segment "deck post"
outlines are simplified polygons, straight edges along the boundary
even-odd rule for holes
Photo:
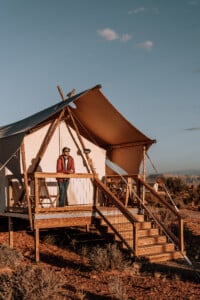
[[[28,177],[26,164],[25,149],[24,140],[21,145],[22,162],[23,168],[24,179],[25,191],[27,202],[28,208],[28,212],[30,225],[31,231],[33,228],[32,211],[31,203],[30,199],[28,183]]]
[[[179,221],[179,229],[180,227],[179,231],[179,235],[180,247],[180,251],[183,252],[184,250],[184,233],[183,235],[184,229],[184,223],[182,218],[180,218]]]
[[[39,205],[39,185],[38,176],[37,178],[36,173],[34,173],[35,177],[34,180],[35,178],[35,184],[34,189],[35,187],[35,193],[34,191],[35,195],[35,213],[39,212],[38,211]]]
[[[9,247],[12,248],[13,248],[13,218],[12,217],[8,217],[8,222],[9,236]]]
[[[133,228],[133,244],[134,254],[137,258],[138,252],[138,228],[137,224],[139,223],[135,222],[134,221]]]
[[[38,262],[40,261],[39,245],[39,228],[35,228],[35,261]]]
[[[146,147],[144,144],[143,151],[143,180],[146,181]],[[143,205],[145,201],[145,195],[146,189],[144,185],[142,187],[142,201]]]

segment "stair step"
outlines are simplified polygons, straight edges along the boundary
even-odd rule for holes
[[[137,217],[137,221],[132,225],[123,215],[117,214],[113,215],[109,211],[105,216],[115,229],[133,250],[133,241],[134,227],[137,228],[137,243],[138,241],[137,256],[139,257],[143,257],[150,262],[160,262],[173,260],[178,259],[183,257],[179,251],[175,251],[175,247],[173,243],[167,242],[167,239],[165,235],[159,235],[159,228],[154,228],[151,221],[144,221],[144,216],[142,215],[134,214],[134,217]],[[107,241],[114,241],[119,243],[121,248],[130,250],[128,246],[120,240],[118,236],[106,222],[101,217],[95,217],[94,222],[95,228],[102,234]]]
[[[119,232],[119,233],[122,237],[124,240],[132,240],[133,242],[133,233],[129,231],[125,232]],[[120,240],[118,236],[116,235],[115,234],[115,239],[118,240]]]
[[[164,236],[160,236],[158,235],[156,236],[146,237],[142,237],[138,239],[138,246],[154,245],[157,244],[165,244],[166,242],[166,236],[162,235]]]
[[[128,223],[112,223],[112,225],[116,230],[120,232],[125,231],[133,231],[133,226],[132,224],[127,222]]]
[[[141,256],[152,255],[157,254],[161,254],[167,252],[173,252],[174,250],[174,244],[172,243],[166,243],[164,244],[159,244],[147,246],[142,246],[138,247],[138,255]]]
[[[179,259],[183,257],[180,251],[172,251],[174,252],[159,253],[161,254],[150,255],[147,257],[148,261],[152,263],[155,262],[159,262],[168,261],[176,259]]]
[[[124,223],[116,222],[117,223],[113,222],[110,222],[116,229],[123,230],[121,229],[126,230],[133,230],[133,228],[134,224],[132,224],[129,222]],[[137,226],[138,230],[149,229],[151,229],[151,222],[137,222]],[[106,223],[103,219],[102,222],[102,224],[106,225]]]
[[[107,219],[111,222],[109,223],[126,223],[130,221],[124,216],[122,215],[105,215],[106,219]],[[144,215],[135,214],[133,215],[136,221],[139,222],[143,222],[144,220]]]
[[[138,230],[145,229],[151,229],[151,225],[152,227],[151,222],[145,222],[147,221],[143,222],[138,222],[137,225]]]
[[[157,228],[151,228],[147,229],[142,229],[138,230],[138,237],[153,236],[158,235],[159,231]]]

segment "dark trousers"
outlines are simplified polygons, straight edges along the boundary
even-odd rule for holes
[[[62,182],[58,182],[59,192],[59,206],[62,207],[68,205],[67,192],[68,187],[69,183],[69,180],[66,180]]]

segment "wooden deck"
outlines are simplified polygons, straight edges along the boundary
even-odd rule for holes
[[[162,253],[171,254],[166,257],[162,256],[162,259],[175,258],[173,253],[180,249],[179,254],[184,253],[183,228],[183,221],[177,210],[151,188],[148,184],[138,177],[138,181],[149,190],[159,203],[164,206],[166,212],[170,213],[171,220],[169,225],[168,219],[163,219],[161,206],[159,214],[157,210],[154,211],[154,207],[148,206],[140,197],[140,193],[132,194],[132,191],[126,187],[120,186],[120,189],[116,189],[115,185],[107,186],[95,176],[90,174],[87,180],[92,180],[93,188],[92,198],[89,199],[90,204],[85,204],[71,205],[63,207],[48,206],[44,207],[41,196],[39,186],[39,178],[47,176],[47,178],[58,176],[54,174],[35,173],[35,195],[31,195],[29,201],[20,203],[25,203],[25,207],[13,206],[9,206],[5,212],[0,215],[8,218],[9,243],[12,248],[13,242],[14,226],[16,222],[13,222],[14,219],[22,219],[27,220],[27,227],[33,231],[35,235],[35,260],[39,261],[39,254],[40,230],[46,230],[55,228],[78,227],[83,227],[87,230],[92,227],[90,225],[94,226],[99,233],[106,236],[114,238],[115,241],[119,241],[123,249],[127,249],[131,255],[138,257],[154,255],[151,259],[161,259],[154,256]],[[77,178],[86,176],[83,174],[76,174]]]

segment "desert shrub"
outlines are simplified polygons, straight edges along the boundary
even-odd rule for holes
[[[12,249],[8,247],[9,246],[2,244],[4,245],[0,245],[0,267],[4,267],[6,266],[12,268],[13,268],[19,265],[22,260],[23,256],[21,252],[15,249]]]
[[[12,297],[12,287],[11,278],[12,273],[8,272],[5,272],[0,274],[0,283],[1,281],[0,288],[0,300],[10,300],[14,299]]]
[[[190,198],[191,202],[193,202],[195,206],[196,206],[200,205],[200,185],[198,185],[198,186],[194,188],[190,194]]]
[[[63,299],[62,288],[64,281],[64,277],[57,274],[52,270],[43,269],[30,267],[18,267],[15,271],[11,273],[5,274],[0,278],[1,282],[0,291],[0,300],[21,300],[19,299],[26,300],[33,300],[37,299],[46,300],[56,300]]]
[[[123,269],[129,266],[130,262],[126,259],[122,252],[118,249],[116,244],[109,244],[105,247],[100,247],[98,246],[93,248],[89,256],[89,259],[90,263],[94,268],[95,269],[100,271],[104,270],[115,269]]]
[[[44,235],[43,242],[48,244],[55,245],[56,244],[56,240],[55,236],[49,234],[45,236]]]
[[[122,279],[118,276],[112,276],[109,278],[108,287],[109,285],[109,290],[112,295],[112,299],[115,300],[128,300],[128,297],[126,288],[123,283]]]
[[[165,184],[170,193],[174,194],[175,195],[186,190],[187,190],[187,186],[183,181],[181,178],[177,177],[169,177],[165,179]]]

